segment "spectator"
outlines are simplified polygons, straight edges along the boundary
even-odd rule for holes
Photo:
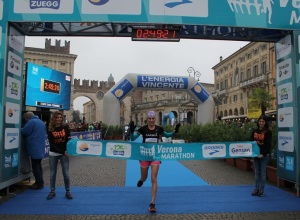
[[[254,159],[255,173],[255,187],[252,193],[253,196],[264,196],[264,189],[266,181],[266,175],[267,165],[271,148],[272,138],[272,132],[269,128],[267,118],[265,115],[262,115],[258,118],[257,123],[257,128],[253,130],[251,137],[251,141],[255,141],[258,145],[260,150],[260,155],[259,153],[258,157],[252,158]]]
[[[45,152],[45,142],[46,128],[45,124],[41,119],[40,121],[39,117],[32,112],[26,112],[23,116],[26,122],[25,126],[21,129],[21,133],[24,138],[25,138],[26,148],[29,155],[31,159],[31,165],[33,174],[35,179],[35,183],[31,186],[31,189],[42,189],[44,186],[43,173],[43,169],[41,163],[42,159],[44,158]]]
[[[70,132],[68,127],[63,121],[63,115],[60,111],[55,111],[51,119],[48,130],[48,137],[50,145],[49,159],[50,175],[50,192],[47,197],[48,200],[52,199],[56,196],[55,191],[55,186],[57,170],[58,161],[60,161],[61,166],[64,179],[64,182],[66,193],[65,195],[67,199],[73,199],[73,198],[70,192],[69,166],[69,157],[66,151],[67,142],[70,138]]]

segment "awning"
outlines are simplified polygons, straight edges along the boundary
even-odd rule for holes
[[[230,116],[222,117],[221,120],[227,120],[234,119],[247,118],[247,115],[238,115],[240,116],[236,115],[232,115]]]
[[[277,110],[269,110],[264,112],[266,113],[264,114],[268,115],[272,115],[277,114]]]

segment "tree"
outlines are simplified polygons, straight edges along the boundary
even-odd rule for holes
[[[265,90],[260,88],[256,88],[255,90],[254,88],[253,94],[249,97],[250,99],[250,103],[254,105],[258,105],[261,109],[262,114],[264,115],[267,108],[271,106],[271,101],[275,99],[275,97],[274,97]]]

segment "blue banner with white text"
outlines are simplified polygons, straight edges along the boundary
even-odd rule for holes
[[[141,143],[121,141],[99,141],[85,140],[71,139],[67,145],[67,151],[69,155],[78,156],[92,156],[108,158],[112,158],[136,160],[144,160],[148,161],[157,160],[193,160],[216,159],[226,158],[249,157],[257,157],[259,154],[259,148],[256,142],[237,142],[231,143],[227,142],[221,143],[217,142],[215,143],[211,142],[207,143],[175,143],[177,144],[169,143]]]

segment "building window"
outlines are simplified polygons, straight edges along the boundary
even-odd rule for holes
[[[223,103],[226,104],[227,104],[228,100],[227,96],[226,98],[223,99]]]
[[[244,72],[241,72],[240,76],[241,82],[244,80]]]
[[[48,64],[48,61],[44,60],[42,60],[42,64],[44,65]]]
[[[266,73],[266,61],[262,62],[261,66],[262,74]]]
[[[239,81],[239,77],[238,73],[235,73],[234,82],[234,86],[237,86]]]
[[[256,64],[253,68],[253,72],[255,78],[256,77],[258,76],[258,67]]]
[[[238,101],[238,97],[239,96],[235,95],[234,95],[233,99],[234,97],[234,102],[237,102]]]
[[[247,79],[250,79],[251,77],[251,69],[249,69],[251,68],[247,69]]]
[[[65,66],[67,64],[65,62],[61,62],[60,64],[61,66]]]
[[[224,82],[224,81],[220,83],[220,84],[221,89],[220,87],[221,90],[225,89]]]
[[[243,98],[243,93],[240,93],[240,99],[242,102]]]

